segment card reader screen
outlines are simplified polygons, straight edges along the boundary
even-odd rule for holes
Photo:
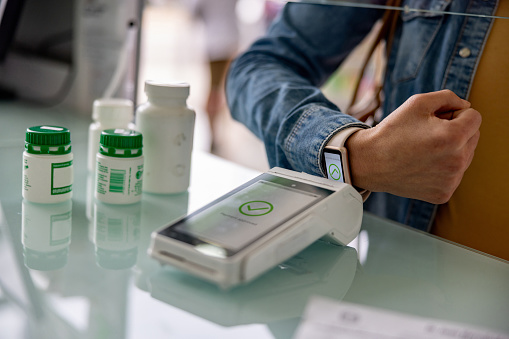
[[[178,234],[183,235],[179,238],[192,243],[203,242],[217,246],[226,250],[228,255],[232,255],[273,229],[327,196],[334,192],[303,183],[270,175],[269,180],[258,180],[246,184],[246,186],[192,214],[171,227],[166,235],[178,238]]]

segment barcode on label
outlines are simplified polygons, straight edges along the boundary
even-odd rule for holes
[[[112,193],[122,193],[124,192],[125,182],[126,171],[124,170],[111,169],[110,173],[110,177],[109,190]]]

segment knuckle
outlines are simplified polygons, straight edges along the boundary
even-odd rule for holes
[[[447,165],[446,168],[446,172],[450,174],[450,175],[454,175],[454,174],[462,171],[463,169],[463,165],[461,159],[460,160],[458,156],[458,159],[451,159]]]
[[[415,101],[416,100],[421,100],[421,99],[423,95],[422,93],[418,93],[416,94],[412,94],[414,95],[410,96],[409,100]]]
[[[421,106],[424,100],[423,99],[424,94],[415,94],[411,96],[407,99],[407,102],[413,106]]]
[[[452,90],[448,89],[445,89],[441,91],[447,95],[451,96],[452,95],[456,96],[456,95]]]
[[[459,175],[462,175],[468,166],[469,164],[470,156],[468,152],[461,152],[450,156],[445,167],[446,171],[451,177],[455,177]]]
[[[441,193],[436,195],[434,203],[437,204],[442,204],[447,203],[450,199],[452,195],[452,194],[445,193]]]
[[[470,108],[473,112],[473,118],[474,120],[473,125],[477,127],[478,129],[481,126],[482,122],[482,116],[479,112],[474,109]]]
[[[468,156],[464,155],[462,156],[461,156],[457,163],[455,174],[457,176],[458,176],[462,177],[467,169],[469,165],[469,161],[470,159]]]
[[[452,155],[463,152],[463,150],[468,141],[468,135],[472,135],[474,140],[478,140],[480,134],[477,130],[473,135],[469,133],[465,128],[451,128],[447,129],[441,129],[436,131],[433,135],[431,147],[436,151],[449,153]]]
[[[435,131],[431,140],[431,148],[436,152],[442,153],[443,152],[447,150],[455,140],[453,140],[457,137],[452,133],[449,131],[443,129]]]
[[[465,137],[467,134],[467,132],[465,128],[452,128],[447,131],[448,132],[446,136],[448,140],[449,144],[454,146],[463,144],[465,141]]]
[[[426,101],[423,97],[425,95],[421,94],[414,94],[407,99],[404,104],[408,108],[413,112],[420,112],[424,110],[425,110],[427,102]]]
[[[433,195],[433,198],[431,202],[437,204],[443,204],[449,201],[453,194],[455,190],[455,185],[447,184],[448,185],[444,185],[438,189],[437,190]]]
[[[480,137],[480,131],[477,131],[474,135],[472,139],[473,147],[475,148],[477,145],[479,141]]]

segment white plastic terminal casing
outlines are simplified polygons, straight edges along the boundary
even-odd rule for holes
[[[269,174],[309,184],[330,190],[335,192],[287,221],[232,256],[224,258],[207,255],[197,250],[191,245],[178,240],[159,234],[159,230],[153,232],[151,245],[148,251],[149,255],[164,264],[169,264],[209,281],[213,282],[226,289],[252,280],[276,265],[286,260],[299,252],[320,238],[333,243],[345,245],[352,241],[358,234],[361,227],[363,207],[362,198],[358,192],[350,185],[311,175],[275,167],[267,172]]]

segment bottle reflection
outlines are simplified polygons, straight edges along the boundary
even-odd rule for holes
[[[320,295],[336,299],[342,299],[349,289],[355,276],[358,262],[356,249],[344,246],[335,246],[318,241],[290,259],[274,268],[249,284],[240,286],[228,291],[220,290],[217,286],[170,267],[166,267],[152,274],[150,281],[151,295],[155,298],[209,320],[223,326],[232,326],[255,323],[285,323],[301,316],[308,300],[311,295]]]
[[[64,267],[67,263],[69,250],[69,246],[71,241],[72,217],[72,200],[68,200],[64,202],[55,204],[39,204],[23,200],[22,205],[22,240],[25,266],[29,268],[42,271],[56,270]]]
[[[170,195],[148,194],[144,194],[143,200],[141,221],[140,244],[140,249],[136,266],[134,269],[136,286],[144,291],[148,291],[148,277],[150,273],[160,268],[160,264],[156,261],[148,256],[147,251],[150,244],[151,234],[153,231],[158,229],[187,214],[188,210],[189,194],[187,191],[182,193]]]
[[[89,173],[87,176],[86,197],[86,218],[91,222],[93,222],[94,212],[94,202],[95,180],[95,173]]]
[[[113,205],[95,201],[94,206],[94,225],[93,240],[95,247],[96,263],[101,267],[107,269],[127,269],[132,267],[136,262],[138,251],[138,246],[140,227],[140,223],[141,203],[137,203],[128,205]]]

